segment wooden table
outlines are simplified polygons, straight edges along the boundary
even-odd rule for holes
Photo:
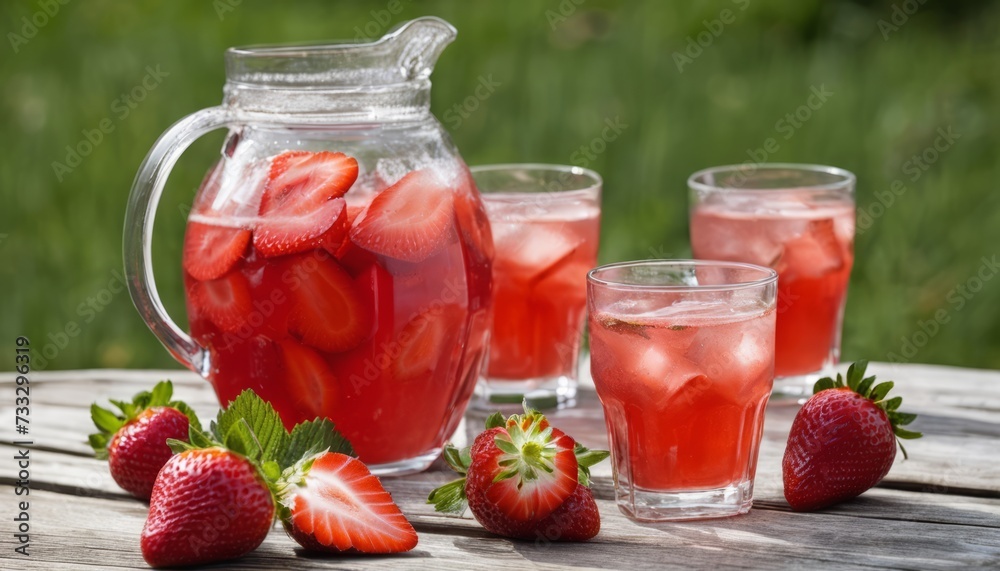
[[[439,463],[423,474],[384,480],[387,487],[420,534],[420,544],[412,552],[396,557],[316,557],[305,554],[277,527],[258,550],[239,561],[214,568],[269,569],[499,569],[501,565],[525,569],[826,568],[949,569],[959,567],[1000,569],[1000,372],[932,366],[873,364],[869,371],[897,382],[898,394],[905,396],[905,409],[922,415],[912,427],[925,433],[925,438],[907,443],[911,459],[898,461],[882,484],[857,500],[816,513],[791,513],[781,493],[780,459],[795,407],[773,406],[768,410],[753,511],[741,517],[679,524],[640,525],[623,517],[614,503],[608,461],[597,468],[594,488],[602,518],[602,533],[587,544],[551,544],[512,541],[490,535],[470,517],[439,516],[424,501],[430,489],[453,478]],[[5,440],[0,451],[0,482],[4,487],[0,510],[3,547],[0,556],[1,569],[112,569],[145,567],[137,544],[148,506],[125,495],[110,478],[105,463],[95,459],[84,440],[91,427],[88,408],[93,401],[127,397],[168,376],[175,382],[177,396],[191,403],[203,419],[213,418],[218,408],[208,384],[191,374],[177,371],[93,371],[39,372],[31,377],[30,558],[13,553],[12,520],[17,514],[15,446],[9,444],[13,438],[14,375],[0,375]],[[590,446],[607,447],[599,405],[593,391],[584,390],[578,407],[552,415],[554,423]],[[481,426],[482,417],[469,414],[465,438]]]

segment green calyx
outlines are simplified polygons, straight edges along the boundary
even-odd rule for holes
[[[91,407],[91,413],[92,419],[99,431],[88,436],[88,440],[98,458],[107,459],[108,453],[107,448],[115,434],[125,425],[133,421],[148,409],[159,407],[168,407],[176,409],[187,416],[191,426],[200,429],[200,424],[195,413],[186,403],[176,400],[172,400],[173,388],[171,381],[166,380],[158,382],[151,391],[142,391],[136,394],[131,401],[109,400],[121,412],[117,412],[98,406],[95,402]]]
[[[835,379],[828,377],[821,378],[814,384],[813,395],[825,390],[847,388],[869,399],[885,412],[890,422],[905,459],[909,456],[899,439],[914,439],[922,437],[922,433],[901,428],[916,420],[916,414],[902,412],[898,410],[902,402],[902,397],[887,398],[889,391],[895,386],[892,381],[877,383],[874,375],[865,377],[865,371],[868,364],[868,360],[858,360],[848,368],[846,379],[838,373]]]

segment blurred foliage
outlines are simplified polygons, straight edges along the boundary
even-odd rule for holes
[[[223,50],[234,45],[378,36],[400,21],[428,13],[444,17],[459,29],[459,38],[444,54],[433,77],[433,109],[440,118],[468,99],[484,78],[500,85],[461,120],[445,122],[468,162],[586,162],[606,178],[601,261],[688,255],[686,177],[700,167],[744,161],[770,137],[780,146],[767,160],[832,164],[857,173],[859,209],[878,216],[858,239],[844,333],[844,358],[886,360],[891,352],[917,362],[1000,368],[1000,279],[978,283],[982,288],[963,297],[956,285],[973,287],[984,258],[1000,257],[1000,161],[1000,45],[996,31],[1000,4],[993,2],[742,0],[685,3],[554,0],[531,2],[386,1],[354,2],[235,0],[71,1],[50,18],[37,16],[52,0],[20,0],[0,4],[8,44],[0,47],[0,122],[5,130],[0,157],[0,311],[0,339],[28,334],[37,350],[51,342],[49,368],[177,366],[145,327],[114,275],[121,270],[121,229],[130,182],[150,145],[171,123],[198,109],[218,104],[224,79]],[[185,205],[222,142],[221,132],[195,143],[174,171],[157,219],[154,251],[159,289],[168,310],[184,322],[179,264]],[[113,127],[73,171],[57,174],[52,167],[104,120]],[[807,103],[812,86],[834,92],[787,140],[775,124]],[[961,136],[914,180],[912,157],[933,145],[940,128]],[[141,84],[149,66],[169,73],[124,115],[121,96]],[[897,178],[907,186],[887,209],[875,206]],[[607,120],[625,124],[616,140],[596,145]],[[679,70],[677,57],[700,39],[702,50]],[[592,159],[578,151],[585,146],[604,149]],[[925,345],[903,355],[906,342]],[[31,18],[43,23],[29,38]],[[932,328],[935,313],[948,321]]]

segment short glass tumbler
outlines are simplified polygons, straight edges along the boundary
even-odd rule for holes
[[[478,391],[477,404],[489,409],[505,403],[518,404],[525,398],[536,409],[570,405],[575,400],[578,378],[578,363],[586,305],[586,273],[596,265],[599,238],[601,179],[597,173],[580,167],[533,164],[511,164],[473,167],[472,173],[483,200],[492,230],[495,253],[493,267],[493,317],[488,357]]]
[[[746,262],[774,268],[779,275],[774,398],[803,400],[807,398],[816,379],[829,372],[839,359],[842,323],[848,284],[853,262],[853,246],[855,230],[854,174],[841,169],[817,165],[764,164],[753,166],[723,166],[700,171],[689,177],[691,242],[695,258]]]
[[[656,521],[710,518],[744,514],[751,508],[755,472],[766,406],[773,382],[777,272],[763,267],[733,262],[656,260],[612,264],[592,270],[587,276],[592,376],[603,407],[608,431],[617,504],[623,513],[637,521]]]

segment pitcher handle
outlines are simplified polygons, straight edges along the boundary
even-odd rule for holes
[[[124,251],[125,275],[131,297],[140,314],[153,333],[177,361],[198,374],[206,377],[208,370],[207,351],[199,345],[169,317],[158,295],[152,265],[151,244],[155,213],[168,175],[183,152],[197,139],[204,134],[230,124],[233,119],[229,109],[219,106],[198,111],[178,121],[159,137],[145,158],[132,185],[126,213],[124,233]]]

